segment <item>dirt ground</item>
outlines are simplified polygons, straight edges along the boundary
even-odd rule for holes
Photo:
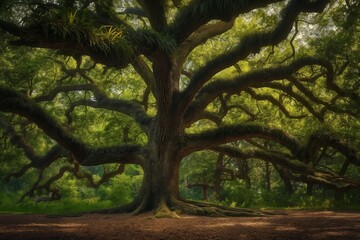
[[[177,240],[186,239],[216,239],[220,240],[229,239],[259,240],[270,239],[304,239],[321,240],[342,239],[351,240],[360,239],[360,213],[327,211],[317,212],[291,211],[284,215],[248,218],[244,217],[214,218],[206,217],[184,216],[180,219],[159,219],[147,214],[131,217],[127,215],[111,215],[93,214],[78,216],[67,216],[23,215],[0,215],[0,240],[43,240],[47,239],[56,240],[103,240],[132,239],[136,240],[149,239],[173,239]]]

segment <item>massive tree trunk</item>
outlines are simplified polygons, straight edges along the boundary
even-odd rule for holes
[[[153,65],[157,80],[164,84],[159,84],[156,95],[158,99],[157,103],[158,107],[158,111],[156,116],[150,125],[148,133],[148,143],[145,149],[145,160],[143,165],[144,175],[143,183],[140,194],[142,201],[136,212],[152,210],[159,212],[166,212],[171,208],[173,199],[179,199],[179,174],[180,162],[182,158],[179,145],[179,140],[183,132],[182,121],[182,117],[177,115],[173,105],[174,100],[173,96],[177,88],[178,82],[171,77],[170,65],[169,61],[162,61]]]
[[[155,122],[154,127],[151,132],[147,146],[144,153],[145,159],[142,165],[144,173],[141,189],[137,197],[129,208],[121,209],[135,214],[138,214],[143,212],[152,211],[158,216],[177,217],[176,213],[172,212],[174,199],[180,200],[179,189],[179,173],[181,157],[176,142],[176,136],[168,133],[174,133],[174,131],[167,131]]]
[[[173,143],[164,143],[162,144],[150,143],[146,161],[145,162],[143,167],[144,171],[144,178],[141,192],[143,204],[139,210],[152,210],[160,208],[165,205],[170,206],[172,198],[179,198],[179,188],[178,184],[179,176],[180,158],[176,155],[178,154]]]

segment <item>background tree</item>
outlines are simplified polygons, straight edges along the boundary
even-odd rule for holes
[[[37,188],[52,191],[51,184],[69,172],[95,186],[124,171],[124,164],[136,164],[141,166],[144,172],[142,187],[134,202],[117,210],[137,213],[156,209],[159,214],[172,214],[170,210],[177,209],[187,213],[222,215],[252,215],[260,212],[220,207],[214,207],[210,204],[186,201],[179,195],[179,168],[183,158],[197,151],[209,150],[242,160],[259,159],[285,169],[288,178],[310,184],[318,184],[338,190],[358,188],[360,183],[356,176],[346,175],[348,165],[360,166],[356,133],[346,132],[337,124],[347,118],[352,126],[358,126],[359,78],[358,63],[351,54],[358,49],[359,3],[350,1],[310,0],[208,1],[114,1],[110,0],[80,1],[56,1],[8,0],[1,3],[0,27],[6,39],[5,45],[51,49],[66,57],[63,62],[53,55],[46,64],[59,63],[60,68],[45,67],[42,71],[55,71],[48,74],[35,71],[33,78],[29,72],[14,85],[14,77],[3,77],[0,88],[1,128],[13,145],[22,149],[29,162],[6,178],[18,177],[36,168],[37,178],[27,195],[31,195]],[[79,166],[97,166],[112,163],[112,170],[104,170],[101,178],[97,180]],[[323,156],[336,154],[337,163],[319,164]],[[340,51],[327,56],[329,48],[338,42],[344,43]],[[46,173],[49,165],[60,164],[58,172],[49,177]],[[278,125],[271,122],[275,117],[279,119]],[[33,50],[36,56],[45,50]],[[39,144],[45,142],[43,149]]]

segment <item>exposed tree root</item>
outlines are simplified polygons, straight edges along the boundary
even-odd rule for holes
[[[249,217],[264,216],[269,215],[280,214],[280,213],[269,211],[264,211],[253,209],[236,208],[223,206],[210,203],[203,202],[199,202],[184,200],[173,199],[172,201],[175,209],[179,210],[182,213],[192,215],[210,216],[215,217],[225,217],[229,216],[238,217],[244,216]]]
[[[160,203],[158,207],[153,211],[154,217],[161,218],[180,218],[182,214],[195,215],[199,216],[222,217],[254,217],[274,215],[283,215],[286,213],[279,211],[275,211],[252,209],[231,207],[223,206],[211,203],[185,200],[181,200],[174,198],[172,198],[169,205],[164,201]],[[148,202],[144,199],[141,201],[135,201],[129,204],[120,207],[98,210],[90,213],[112,214],[125,213],[129,213],[132,215],[137,215],[145,212],[149,212],[151,210],[146,209],[146,202]]]
[[[158,218],[180,218],[180,217],[176,211],[174,211],[170,210],[168,206],[165,202],[161,202],[160,206],[159,207],[155,212],[154,216]]]

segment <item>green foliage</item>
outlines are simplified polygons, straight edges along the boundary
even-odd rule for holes
[[[137,166],[129,165],[126,169],[125,174],[120,175],[112,179],[107,183],[95,189],[86,187],[83,181],[76,179],[68,174],[55,184],[62,190],[60,192],[62,196],[61,200],[46,202],[40,202],[36,203],[34,198],[26,198],[23,202],[16,203],[20,196],[30,186],[27,186],[33,177],[28,175],[18,180],[12,180],[10,184],[5,184],[1,181],[0,188],[0,212],[25,213],[44,213],[49,214],[72,213],[78,213],[105,208],[109,208],[125,204],[131,202],[138,193],[142,182],[142,173]],[[39,192],[37,196],[47,196],[46,192]]]
[[[45,35],[46,39],[52,40],[61,39],[65,41],[69,40],[73,40],[81,46],[90,46],[106,56],[111,56],[120,59],[127,59],[133,57],[133,49],[132,45],[127,39],[124,28],[119,26],[97,25],[91,20],[97,17],[87,10],[83,10],[79,11],[75,9],[70,9],[67,8],[63,9],[54,9],[46,11],[38,11],[24,20],[30,27],[36,29]],[[40,30],[38,26],[41,26]]]

